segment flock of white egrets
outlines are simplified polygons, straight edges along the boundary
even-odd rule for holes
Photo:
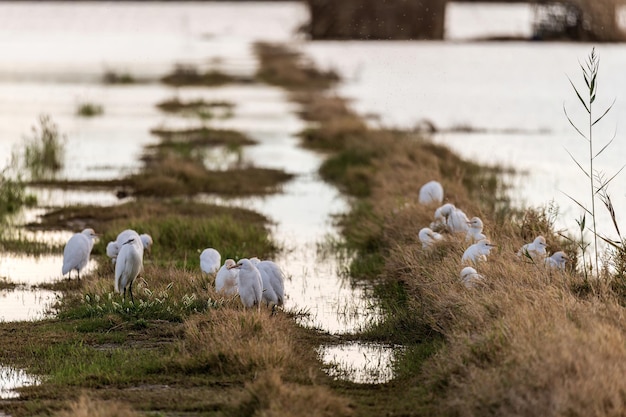
[[[445,232],[451,235],[465,235],[465,240],[469,245],[464,252],[461,259],[461,265],[465,264],[460,273],[461,280],[466,287],[471,287],[484,278],[478,273],[474,266],[487,260],[491,250],[495,247],[483,232],[483,221],[478,217],[474,217],[470,220],[464,212],[450,203],[446,203],[437,208],[434,213],[434,219],[430,226],[421,229],[418,236],[422,244],[423,249],[429,250],[445,238],[441,232]],[[533,242],[523,245],[517,253],[520,258],[524,257],[535,263],[542,264],[549,268],[563,270],[568,259],[564,252],[558,251],[547,257],[546,242],[544,236],[538,236]],[[419,203],[425,205],[443,204],[444,189],[439,182],[433,180],[426,183],[419,190]]]
[[[215,276],[215,290],[226,296],[239,296],[243,305],[248,308],[257,307],[258,310],[263,302],[274,311],[276,306],[282,306],[284,299],[284,275],[280,267],[272,261],[266,260],[262,261],[255,257],[248,259],[244,258],[236,262],[232,259],[227,259],[221,266],[221,255],[215,248],[207,248],[200,254],[200,266],[202,271]],[[127,289],[134,305],[132,289],[133,281],[143,272],[143,251],[150,251],[153,241],[149,234],[138,234],[135,230],[127,229],[118,234],[117,239],[107,244],[106,253],[112,259],[115,269],[114,289],[125,298]],[[71,236],[64,248],[62,274],[71,277],[71,271],[76,270],[80,281],[80,272],[87,266],[97,234],[90,227]]]

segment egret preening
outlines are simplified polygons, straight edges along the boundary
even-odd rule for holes
[[[208,274],[214,274],[220,269],[221,263],[221,255],[216,249],[212,248],[206,248],[200,255],[200,267],[202,271]]]
[[[462,257],[462,262],[465,263],[469,262],[473,263],[477,263],[480,261],[486,261],[491,249],[496,246],[486,239],[484,239],[474,244],[473,244],[466,249]]]
[[[545,265],[552,269],[557,269],[564,270],[566,262],[569,258],[563,251],[559,251],[554,253],[549,257],[545,259]]]
[[[215,281],[215,286],[216,292],[220,292],[227,296],[232,296],[238,293],[238,277],[239,269],[233,267],[237,264],[233,259],[227,259],[221,267],[217,273]]]
[[[282,306],[284,301],[284,275],[280,267],[272,261],[264,260],[255,265],[261,274],[263,289],[262,298],[268,307],[271,305],[273,311],[276,306]]]
[[[431,204],[436,203],[440,204],[443,200],[444,195],[444,191],[442,185],[438,182],[433,180],[428,182],[421,187],[419,191],[419,204]]]
[[[534,261],[543,261],[547,255],[546,248],[547,246],[545,238],[541,236],[536,237],[532,243],[525,244],[520,249],[517,254],[519,256],[523,256],[530,257]]]
[[[450,203],[447,203],[437,208],[434,214],[434,221],[431,225],[431,229],[436,228],[437,225],[444,224],[449,231],[453,233],[467,232],[469,228],[469,220],[464,212]]]
[[[259,271],[253,263],[249,259],[243,258],[237,262],[237,264],[229,268],[235,268],[239,269],[239,280],[238,291],[243,305],[247,308],[251,308],[256,305],[259,312],[262,299],[263,285],[261,275]]]
[[[132,291],[132,285],[137,276],[143,271],[143,245],[138,236],[129,239],[121,245],[117,258],[115,266],[115,276],[114,287],[115,291],[123,295],[124,302],[127,288],[134,305],[134,299]]]
[[[474,243],[487,238],[482,232],[483,230],[483,223],[481,219],[477,217],[473,217],[468,223],[469,228],[466,237],[466,241],[469,241],[470,243]]]
[[[443,239],[443,236],[427,227],[421,229],[418,235],[420,241],[421,241],[423,249],[427,249],[431,248],[439,241]]]
[[[468,288],[472,288],[475,284],[483,279],[483,276],[478,273],[473,267],[467,266],[462,269],[460,273],[460,277],[463,284]]]
[[[69,239],[64,248],[62,275],[69,274],[67,279],[70,279],[72,269],[77,271],[78,278],[80,281],[80,271],[87,265],[96,235],[93,229],[87,228],[80,233],[76,233]]]

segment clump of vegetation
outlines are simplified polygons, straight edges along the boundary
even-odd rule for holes
[[[23,181],[18,178],[14,178],[9,175],[9,169],[5,168],[0,173],[0,223],[4,222],[7,216],[15,213],[24,206],[34,206],[36,203],[36,199],[33,195],[26,193],[26,187]]]
[[[24,153],[24,165],[30,174],[31,178],[36,180],[41,178],[53,176],[62,169],[65,147],[65,138],[59,131],[57,124],[53,122],[50,116],[42,114],[39,118],[39,126],[33,126],[31,130],[31,136],[25,138]]]
[[[79,104],[76,113],[78,116],[85,117],[90,117],[99,116],[104,113],[104,109],[102,105],[94,103],[84,102]]]
[[[162,77],[161,81],[166,84],[176,86],[215,86],[227,84],[239,81],[237,78],[217,70],[211,70],[204,72],[193,66],[180,64],[176,66],[174,70],[169,74]]]
[[[224,119],[232,117],[234,105],[233,103],[224,101],[206,101],[202,99],[193,100],[185,102],[177,98],[173,98],[157,104],[158,108],[165,112],[181,114],[185,116],[196,117],[202,120],[207,120],[217,117]]]
[[[119,417],[141,417],[142,415],[126,404],[116,401],[107,401],[94,399],[83,394],[79,399],[68,404],[68,408],[61,411],[55,414],[55,417],[108,417],[112,416]]]
[[[295,90],[319,90],[327,88],[339,81],[339,77],[335,71],[321,71],[314,66],[311,62],[307,62],[301,54],[288,47],[281,45],[259,42],[254,45],[255,52],[260,61],[260,66],[256,77],[263,82],[273,85]]]
[[[106,70],[102,76],[102,80],[104,84],[116,85],[119,84],[131,84],[136,82],[135,78],[130,74],[126,72],[119,72],[112,70]]]

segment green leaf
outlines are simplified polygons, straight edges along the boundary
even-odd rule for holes
[[[616,99],[614,99],[610,106],[604,111],[602,115],[597,118],[592,124],[593,127],[596,123],[597,123],[603,118],[605,117],[607,113],[611,110],[616,101]],[[594,97],[595,99],[595,96]]]
[[[585,108],[588,114],[589,112],[590,114],[590,110],[589,108],[583,99],[577,88],[575,86],[569,77],[568,78],[568,79],[578,98]]]

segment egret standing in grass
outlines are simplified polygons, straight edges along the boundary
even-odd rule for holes
[[[239,269],[233,267],[237,264],[233,259],[227,259],[217,273],[215,281],[215,286],[216,292],[220,292],[227,296],[232,296],[238,293],[238,277]]]
[[[96,235],[93,229],[87,228],[80,233],[76,233],[69,239],[64,248],[62,272],[63,275],[68,274],[68,281],[71,277],[71,271],[76,269],[79,281],[80,279],[80,271],[87,265]]]
[[[491,249],[495,246],[488,239],[484,239],[474,244],[473,244],[466,249],[462,257],[462,263],[477,263],[480,261],[486,261]]]
[[[251,308],[257,306],[258,311],[260,311],[260,305],[262,301],[263,284],[260,272],[249,259],[243,258],[234,265],[230,269],[234,268],[239,269],[239,280],[238,291],[243,305],[247,308]]]
[[[123,299],[125,302],[126,290],[128,289],[133,305],[134,299],[132,291],[132,285],[137,276],[143,271],[143,245],[138,236],[133,236],[121,245],[117,258],[115,266],[115,276],[114,287],[115,291],[123,295]]]
[[[421,229],[418,235],[419,239],[422,244],[422,249],[429,249],[433,247],[437,242],[442,240],[443,236],[439,233],[435,232],[431,229],[427,227]]]
[[[547,255],[546,249],[547,245],[546,240],[543,236],[537,236],[532,243],[524,244],[517,253],[518,256],[523,256],[531,258],[534,261],[543,261]]]
[[[200,264],[201,270],[205,273],[210,274],[214,274],[220,269],[221,263],[221,255],[216,249],[212,248],[206,248],[200,255]]]
[[[419,203],[427,205],[436,203],[441,204],[443,200],[444,195],[444,191],[442,185],[437,181],[432,180],[428,182],[421,187],[419,191]]]

